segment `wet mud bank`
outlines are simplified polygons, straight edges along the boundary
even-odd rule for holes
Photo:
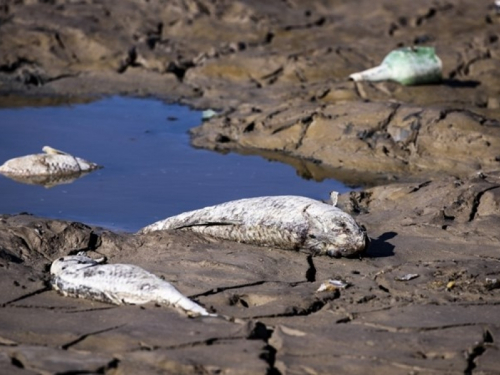
[[[305,253],[205,239],[195,234],[162,232],[139,235],[114,232],[82,223],[20,215],[3,215],[0,220],[0,366],[13,374],[89,372],[112,374],[157,373],[291,374],[296,373],[396,374],[407,373],[493,374],[498,372],[500,284],[500,171],[500,16],[492,1],[356,1],[286,2],[242,1],[61,1],[7,1],[0,3],[0,105],[9,106],[83,102],[105,95],[153,96],[202,108],[214,108],[221,113],[191,131],[193,145],[213,150],[267,155],[296,166],[300,173],[319,179],[333,171],[347,183],[375,186],[340,195],[338,205],[366,226],[372,245],[363,259],[337,259]],[[48,266],[56,258],[81,251],[108,258],[111,263],[133,263],[171,282],[178,290],[209,310],[227,318],[189,318],[169,308],[156,306],[120,306],[63,297],[48,288]],[[413,45],[433,45],[444,65],[442,83],[406,87],[393,82],[351,82],[348,75],[378,65],[391,49]],[[316,292],[320,285],[329,279],[345,281],[348,287]]]
[[[120,234],[78,223],[52,220],[25,215],[3,216],[0,222],[0,282],[3,290],[0,312],[3,365],[19,373],[91,371],[113,374],[145,372],[158,373],[197,373],[201,370],[210,373],[308,373],[304,368],[320,373],[363,373],[369,368],[374,374],[407,372],[438,373],[494,373],[498,367],[500,264],[498,257],[499,234],[491,230],[500,218],[500,176],[489,175],[465,179],[448,178],[443,180],[389,185],[341,195],[338,204],[347,211],[358,213],[357,220],[370,229],[371,247],[362,259],[312,257],[306,252],[257,247],[233,242],[208,240],[194,233],[178,232],[154,232],[142,235]],[[48,267],[54,258],[83,251],[91,256],[106,257],[110,263],[135,264],[169,281],[181,292],[220,317],[190,319],[171,308],[152,305],[136,306],[118,306],[61,296],[48,287]],[[331,279],[343,281],[347,286],[317,291],[322,283]]]

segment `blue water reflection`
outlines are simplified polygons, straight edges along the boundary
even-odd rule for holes
[[[181,212],[240,198],[268,195],[294,194],[325,200],[330,190],[347,191],[346,187],[337,181],[327,180],[320,183],[301,179],[291,166],[266,160],[258,156],[224,155],[190,147],[187,130],[201,123],[201,112],[177,105],[167,105],[158,100],[112,97],[88,104],[56,107],[0,109],[0,164],[11,158],[40,152],[45,144],[106,167],[79,179],[72,184],[60,185],[47,189],[41,186],[20,184],[0,175],[0,213],[30,212],[37,215],[74,220],[120,230],[133,231],[153,222]]]

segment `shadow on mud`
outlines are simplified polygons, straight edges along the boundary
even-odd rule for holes
[[[480,81],[470,80],[463,80],[449,79],[445,79],[440,83],[453,88],[474,88],[480,85]]]
[[[373,258],[393,256],[394,254],[394,250],[395,246],[387,242],[385,242],[397,236],[397,232],[386,232],[379,237],[375,239],[371,239],[370,246],[366,254],[367,257]]]

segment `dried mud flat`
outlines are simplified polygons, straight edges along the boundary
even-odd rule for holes
[[[490,1],[255,1],[49,1],[1,1],[0,7],[0,104],[6,106],[86,101],[104,94],[150,95],[224,112],[192,131],[194,145],[217,150],[259,154],[293,164],[302,175],[317,179],[334,176],[348,182],[375,186],[340,196],[339,204],[366,226],[373,243],[364,259],[337,259],[227,242],[208,241],[192,234],[159,233],[137,236],[27,215],[0,217],[0,371],[9,374],[141,373],[286,374],[500,374],[500,101],[500,18]],[[107,256],[110,262],[133,263],[161,276],[205,307],[229,318],[189,318],[169,308],[150,305],[121,307],[63,297],[47,288],[48,266],[54,258],[82,250]],[[347,80],[348,74],[376,65],[391,49],[412,44],[434,45],[443,62],[445,81],[436,85],[404,87],[394,83],[354,83]],[[321,283],[333,277],[349,282],[348,288],[316,293]]]

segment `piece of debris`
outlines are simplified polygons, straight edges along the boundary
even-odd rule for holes
[[[202,307],[183,295],[171,284],[135,265],[121,264],[104,264],[104,259],[95,260],[83,254],[79,253],[78,255],[61,257],[53,262],[50,269],[51,277],[51,284],[55,290],[66,296],[93,300],[120,305],[125,304],[144,304],[150,302],[174,306],[181,309],[191,316],[217,316],[209,313]]]
[[[287,335],[289,336],[302,337],[307,335],[308,334],[304,332],[299,330],[290,328],[283,325],[280,326],[282,332]]]
[[[351,284],[342,280],[338,279],[330,279],[330,280],[323,282],[317,290],[317,292],[330,291],[334,291],[338,289],[344,289],[350,286]]]
[[[355,81],[377,81],[390,80],[398,82],[404,85],[412,85],[438,82],[442,80],[442,63],[439,57],[437,56],[433,47],[405,47],[390,52],[384,59],[380,65],[361,72],[351,74],[349,78]]]
[[[491,290],[500,288],[500,280],[496,278],[486,278],[485,281],[484,285],[487,290]]]
[[[419,277],[419,274],[405,274],[407,275],[399,276],[395,277],[395,280],[398,281],[409,281],[411,280]]]
[[[446,286],[446,288],[448,291],[452,289],[455,285],[455,281],[449,281]]]
[[[217,116],[219,113],[211,109],[206,110],[202,111],[202,121],[205,121],[210,119],[213,117]]]

